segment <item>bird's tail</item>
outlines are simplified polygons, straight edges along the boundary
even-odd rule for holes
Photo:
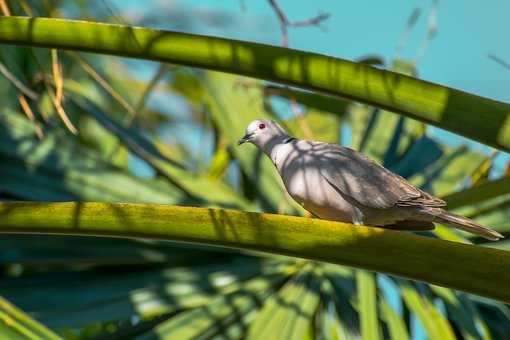
[[[461,230],[469,232],[480,236],[489,240],[496,241],[505,237],[497,232],[487,227],[481,225],[469,219],[462,216],[451,213],[441,209],[440,213],[434,214],[435,218],[434,222],[443,223]]]

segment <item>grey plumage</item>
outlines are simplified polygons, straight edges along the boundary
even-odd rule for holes
[[[464,217],[450,213],[443,209],[447,203],[413,186],[400,176],[393,173],[355,150],[338,145],[306,140],[300,140],[290,137],[275,121],[257,120],[249,124],[246,130],[246,134],[238,143],[250,142],[259,147],[272,161],[276,167],[290,196],[315,216],[324,219],[403,230],[427,230],[435,228],[433,223],[441,223],[476,234],[491,240],[503,238],[501,234]]]

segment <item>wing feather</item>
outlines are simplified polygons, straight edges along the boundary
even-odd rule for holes
[[[314,154],[318,157],[322,176],[339,191],[364,206],[379,209],[388,209],[395,206],[416,206],[437,207],[446,206],[445,202],[413,186],[402,177],[393,173],[360,153],[352,149],[333,144],[314,142],[312,149]]]

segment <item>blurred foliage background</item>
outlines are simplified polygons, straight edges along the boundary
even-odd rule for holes
[[[277,119],[296,136],[353,146],[422,188],[451,202],[454,209],[510,237],[510,167],[494,169],[495,151],[462,145],[454,147],[428,133],[426,125],[368,105],[336,100],[241,77],[171,65],[71,52],[1,45],[0,54],[0,199],[7,200],[135,202],[217,207],[300,215],[305,212],[286,195],[271,163],[252,147],[236,148],[235,143],[250,120],[257,118]],[[309,261],[230,250],[157,241],[34,235],[2,235],[0,299],[0,332],[2,338],[139,339],[234,339],[247,337],[257,339],[379,339],[510,339],[510,311],[507,305],[443,288],[350,268]],[[70,16],[126,24],[122,10],[107,1],[19,1],[0,1],[3,14],[61,17]],[[237,20],[222,12],[194,13],[181,6],[173,13],[171,3],[156,2],[151,15],[136,18],[136,25],[154,25],[173,19],[179,29],[188,29],[199,20],[203,26],[232,27]],[[418,75],[415,61],[401,59],[387,60],[376,55],[362,61],[410,75]],[[508,249],[509,241],[485,244],[483,240],[442,228],[425,235]],[[487,190],[496,180],[501,191]],[[412,16],[403,31],[413,29]],[[430,27],[428,39],[433,39],[435,27]]]

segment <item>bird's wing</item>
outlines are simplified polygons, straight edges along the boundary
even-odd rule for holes
[[[393,173],[355,150],[332,144],[316,142],[313,147],[315,156],[319,165],[322,176],[343,195],[347,196],[363,206],[379,209],[388,209],[395,206],[418,206],[439,207],[447,205],[444,201],[429,194],[413,186],[402,177]]]

